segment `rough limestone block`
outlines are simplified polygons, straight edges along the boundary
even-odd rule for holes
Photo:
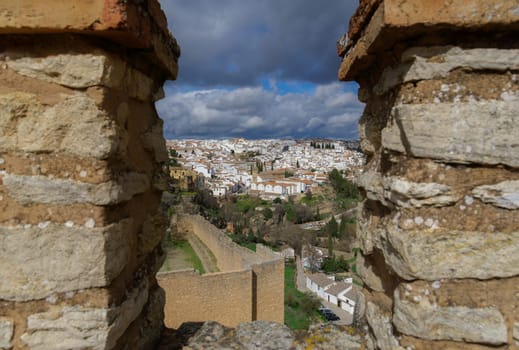
[[[495,308],[490,307],[484,308],[471,308],[460,306],[441,307],[431,304],[427,298],[423,298],[418,302],[401,300],[398,288],[395,292],[393,322],[399,332],[427,340],[449,340],[498,345],[507,343],[507,328],[503,315]]]
[[[38,203],[55,204],[59,204],[63,205],[81,203],[89,203],[97,205],[110,205],[130,200],[134,195],[142,193],[151,188],[150,187],[149,175],[138,173],[128,173],[120,176],[117,180],[105,182],[100,184],[91,184],[65,179],[55,179],[43,176],[33,176],[4,174],[2,180],[5,188],[10,197],[23,204]]]
[[[289,349],[293,344],[294,340],[294,336],[290,329],[285,325],[269,321],[258,320],[252,323],[240,323],[236,328],[236,337],[242,345],[243,344],[245,349],[255,350],[266,349]]]
[[[408,208],[417,208],[427,206],[440,207],[452,205],[460,199],[461,195],[453,193],[452,189],[447,185],[436,183],[420,183],[409,181],[403,178],[397,177],[383,177],[380,173],[373,171],[365,171],[358,181],[358,185],[366,191],[366,197],[371,200],[378,201],[387,206],[388,206],[388,201],[401,207]]]
[[[374,266],[367,260],[365,258],[362,254],[358,254],[356,263],[357,271],[363,282],[372,290],[380,292],[384,292],[383,283],[380,277],[376,274],[374,270]]]
[[[422,279],[432,281],[444,278],[466,278],[487,279],[519,275],[519,231],[511,233],[491,232],[475,232],[453,231],[449,232],[427,231],[405,231],[393,226],[387,226],[386,237],[382,238],[381,248],[383,251],[386,263],[401,277],[407,280]]]
[[[374,339],[372,339],[376,344],[376,348],[383,350],[403,350],[393,333],[393,327],[391,323],[391,318],[383,313],[377,305],[371,302],[368,302],[366,312],[366,317],[369,325],[373,333]]]
[[[399,105],[394,107],[392,111],[392,121],[382,132],[382,144],[384,148],[395,151],[404,153],[410,156],[436,159],[448,162],[462,163],[501,164],[519,168],[519,129],[516,118],[519,107],[519,99],[513,99],[508,101],[498,101],[494,100],[465,103],[448,103]]]
[[[30,315],[28,319],[27,332],[22,335],[21,339],[33,350],[44,350],[51,349],[55,350],[82,349],[89,348],[97,350],[105,350],[112,349],[128,327],[140,314],[148,299],[148,283],[145,279],[135,288],[127,293],[127,298],[121,305],[107,309],[96,309],[80,306],[65,307],[52,311]]]
[[[157,247],[157,246],[162,240],[166,231],[168,224],[168,219],[166,215],[158,211],[155,215],[148,215],[145,220],[142,227],[142,231],[138,235],[138,255],[146,255],[150,252]]]
[[[36,95],[19,92],[0,95],[0,152],[18,151],[33,152],[61,152],[82,157],[92,157],[104,159],[117,152],[118,148],[118,131],[113,121],[101,110],[97,107],[96,102],[83,93],[78,93],[68,96],[64,100],[53,106],[44,105],[39,102]]]
[[[3,58],[5,66],[22,75],[76,89],[84,89],[98,85],[119,89],[124,89],[130,97],[145,101],[150,100],[155,93],[153,80],[137,70],[130,68],[125,62],[113,55],[108,55],[96,49],[97,53],[81,53],[61,54],[38,57],[27,56],[27,52],[8,51],[4,53]]]
[[[405,208],[415,207],[417,208],[425,206],[429,206],[440,207],[454,204],[461,196],[453,194],[450,187],[446,185],[435,183],[419,183],[408,181],[404,179],[395,177],[383,177],[384,197],[401,207],[407,207]]]
[[[458,47],[448,46],[436,46],[432,47],[414,47],[407,50],[402,54],[401,61],[403,63],[395,67],[389,67],[384,70],[380,80],[374,88],[375,93],[379,94],[383,94],[387,92],[392,88],[403,83],[424,80],[443,78],[447,76],[451,71],[461,68],[467,68],[475,70],[487,70],[504,72],[508,70],[515,70],[519,69],[519,50],[515,49],[499,49],[491,48],[463,49]]]
[[[519,23],[519,7],[516,0],[471,0],[469,4],[466,0],[451,0],[447,1],[429,0],[384,0],[373,14],[366,12],[357,13],[354,17],[355,26],[350,29],[350,36],[353,40],[349,42],[344,50],[346,54],[339,70],[339,80],[353,80],[371,70],[371,66],[380,61],[379,53],[392,49],[397,42],[404,42],[408,39],[443,32],[447,27],[472,31],[476,30],[493,31],[507,25],[511,28]]]
[[[156,349],[157,341],[160,339],[163,328],[165,297],[166,299],[165,291],[158,286],[149,292],[148,302],[143,311],[147,320],[142,323],[139,340],[134,349]]]
[[[491,204],[497,207],[514,210],[519,208],[519,181],[515,180],[516,181],[506,181],[491,185],[485,185],[474,188],[472,192],[475,197],[481,200],[485,203]]]
[[[513,328],[513,338],[515,342],[515,344],[519,346],[519,322],[515,322]]]
[[[118,223],[99,228],[92,228],[95,223],[90,219],[82,226],[69,227],[65,225],[43,222],[36,226],[27,225],[23,227],[0,227],[0,295],[0,299],[19,301],[25,301],[44,298],[56,292],[64,292],[87,288],[107,286],[122,270],[128,262],[130,249],[127,237],[132,219],[126,219]]]
[[[145,148],[153,153],[155,161],[159,163],[166,162],[169,158],[167,149],[165,141],[163,135],[163,121],[159,118],[156,123],[141,136]]]
[[[383,181],[382,177],[380,173],[376,171],[371,170],[369,171],[365,171],[358,179],[358,186],[364,189],[366,193],[366,197],[371,200],[378,201],[386,205],[386,201],[384,195]]]
[[[11,342],[13,335],[14,331],[14,327],[13,320],[9,318],[4,317],[0,317],[0,348],[10,348],[11,346]]]
[[[0,33],[5,34],[17,34],[21,33],[48,34],[78,33],[88,35],[100,36],[118,43],[125,47],[144,49],[139,52],[135,50],[141,59],[152,62],[156,68],[164,73],[166,78],[175,79],[178,71],[177,61],[180,54],[180,49],[168,29],[166,18],[157,0],[139,1],[92,0],[76,2],[57,0],[36,1],[30,0],[3,0],[0,4]]]

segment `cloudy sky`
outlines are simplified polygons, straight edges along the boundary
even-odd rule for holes
[[[168,82],[165,87],[166,98],[157,103],[157,108],[165,123],[166,138],[211,138],[234,137],[258,138],[301,137],[324,137],[350,139],[357,139],[357,121],[364,107],[357,101],[357,86],[353,83],[338,82],[336,78],[341,59],[336,55],[335,41],[346,31],[349,19],[359,1],[351,0],[160,0],[168,18],[169,27],[181,46],[180,69],[176,82]]]

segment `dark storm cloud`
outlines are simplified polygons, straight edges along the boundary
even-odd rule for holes
[[[182,48],[178,80],[165,86],[166,97],[157,103],[157,108],[165,123],[165,134],[167,138],[195,137],[200,138],[243,137],[255,138],[312,136],[342,138],[357,138],[356,124],[363,108],[355,96],[356,85],[336,82],[340,60],[336,54],[335,42],[346,31],[349,18],[358,2],[350,0],[163,0],[161,4],[167,15],[170,28]]]
[[[347,0],[327,0],[323,1],[309,0],[162,0],[161,4],[168,17],[170,28],[180,44],[182,51],[180,66],[179,82],[188,82],[196,86],[228,85],[236,86],[258,84],[265,76],[280,80],[294,80],[324,83],[336,80],[339,60],[336,54],[335,42],[347,29],[348,20],[357,5],[357,1]]]

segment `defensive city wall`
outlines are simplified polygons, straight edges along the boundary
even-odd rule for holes
[[[186,270],[158,274],[159,285],[166,291],[165,322],[168,327],[177,328],[184,322],[195,321],[215,320],[225,325],[233,327],[242,322],[257,320],[267,320],[283,323],[284,317],[284,259],[259,243],[255,252],[236,244],[221,230],[217,228],[199,215],[181,215],[177,222],[177,231],[196,235],[215,256],[218,268],[221,272],[201,275],[193,270]]]
[[[1,0],[0,5],[0,349],[153,349],[159,339],[163,326],[164,293],[157,284],[155,275],[163,260],[161,245],[165,220],[156,212],[166,183],[162,170],[167,154],[162,133],[162,122],[157,115],[153,103],[162,96],[162,82],[176,77],[179,48],[167,28],[165,17],[156,0],[138,1],[92,0],[86,1],[39,0]]]
[[[366,105],[359,127],[362,148],[369,159],[360,181],[364,196],[360,212],[358,229],[362,252],[357,268],[365,284],[366,313],[369,330],[368,349],[510,349],[519,347],[519,18],[519,3],[515,0],[361,0],[357,12],[351,20],[348,36],[341,38],[338,47],[340,55],[344,57],[339,73],[340,80],[355,80],[360,84],[359,97]]]

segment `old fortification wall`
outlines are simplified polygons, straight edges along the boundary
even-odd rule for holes
[[[358,270],[366,284],[367,320],[370,331],[370,348],[391,349],[509,349],[519,347],[519,151],[518,143],[519,135],[519,4],[514,0],[437,1],[433,0],[364,0],[350,24],[349,40],[342,40],[338,51],[345,56],[338,76],[343,80],[355,80],[360,83],[359,98],[367,104],[359,126],[362,146],[369,159],[360,181],[364,194],[358,228],[362,249]]]
[[[283,322],[284,318],[284,260],[268,248],[258,244],[256,253],[235,243],[221,230],[212,225],[202,217],[198,215],[183,215],[178,218],[177,225],[178,231],[194,234],[208,247],[215,256],[220,273],[200,275],[192,271],[178,271],[170,273],[161,273],[158,277],[159,283],[166,292],[166,303],[165,310],[167,327],[176,328],[185,321],[192,321],[213,320],[232,327],[241,322],[257,320],[265,320]]]
[[[162,217],[157,213],[163,187],[162,164],[168,158],[162,134],[162,122],[155,113],[154,102],[160,97],[163,81],[176,77],[178,48],[167,28],[165,19],[156,0],[120,2],[99,0],[86,2],[5,0],[0,5],[0,349],[116,349],[120,348],[149,349],[159,338],[162,328],[164,293],[157,285],[155,274],[161,264]]]
[[[160,286],[166,291],[165,323],[168,327],[176,329],[184,322],[203,322],[207,320],[215,320],[226,326],[235,326],[242,322],[248,322],[252,320],[253,304],[251,300],[252,294],[252,270],[248,270],[214,273],[201,275],[197,272],[192,270],[183,270],[158,274]]]

